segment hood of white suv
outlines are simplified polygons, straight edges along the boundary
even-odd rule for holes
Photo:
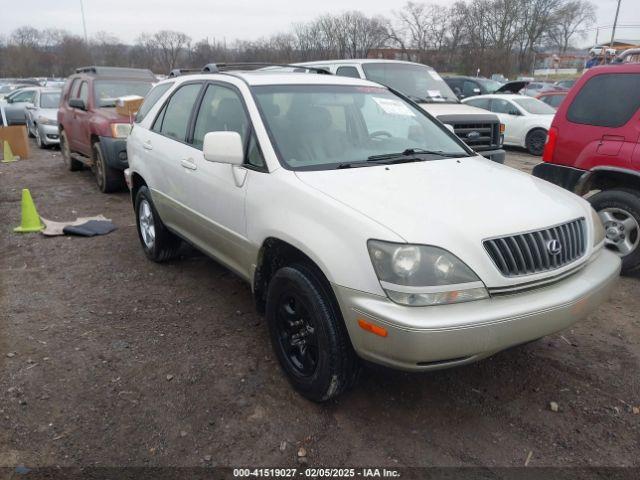
[[[479,157],[471,157],[382,166],[308,172],[296,172],[298,178],[307,184],[386,227],[409,243],[428,244],[446,248],[466,260],[463,253],[471,247],[475,249],[487,238],[544,228],[588,215],[584,200],[554,185],[519,171]]]

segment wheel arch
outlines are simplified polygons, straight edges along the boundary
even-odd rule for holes
[[[576,193],[583,195],[591,191],[598,190],[603,191],[615,188],[628,189],[640,191],[640,172],[621,168],[611,167],[594,167],[581,186],[581,191]]]
[[[136,172],[131,173],[131,199],[133,204],[135,205],[135,201],[137,193],[142,186],[148,186],[146,182],[142,176]]]
[[[253,275],[252,286],[256,307],[260,313],[264,313],[266,304],[266,298],[269,282],[277,270],[285,266],[301,263],[314,270],[323,285],[332,297],[331,300],[337,305],[337,299],[336,299],[328,277],[317,261],[301,249],[286,241],[276,237],[268,237],[263,242],[259,250],[256,263],[256,267]]]

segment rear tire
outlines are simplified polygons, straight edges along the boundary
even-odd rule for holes
[[[101,147],[99,142],[94,143],[92,148],[93,152],[93,170],[99,190],[104,193],[109,193],[121,190],[123,189],[123,176],[122,172],[116,169],[109,167],[104,158]]]
[[[531,155],[539,156],[543,154],[544,147],[546,140],[547,132],[543,129],[534,129],[529,132],[526,137],[525,144],[528,151]]]
[[[278,269],[268,285],[266,306],[266,318],[273,348],[281,366],[293,387],[302,395],[315,402],[324,402],[334,398],[350,388],[356,382],[359,371],[359,362],[352,346],[338,306],[329,288],[315,269],[303,264],[296,264]]]
[[[135,206],[136,224],[139,238],[143,249],[147,257],[154,262],[163,262],[175,257],[181,244],[181,239],[167,229],[164,225],[154,206],[149,190],[146,186],[141,186],[138,191],[135,200]]]
[[[78,171],[83,169],[83,163],[73,158],[70,149],[67,136],[64,130],[60,132],[60,145],[61,155],[64,162],[66,166],[69,171]]]
[[[622,274],[628,274],[640,267],[640,192],[633,190],[621,189],[603,190],[588,199],[592,206],[598,213],[604,225],[606,234],[605,245],[620,256],[622,260]]]

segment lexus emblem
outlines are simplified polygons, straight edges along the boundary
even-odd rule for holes
[[[559,254],[562,250],[562,246],[560,242],[556,239],[552,239],[548,241],[547,240],[546,246],[548,253],[554,256]]]
[[[472,140],[479,138],[481,134],[477,131],[472,131],[467,134],[467,138],[471,139]]]

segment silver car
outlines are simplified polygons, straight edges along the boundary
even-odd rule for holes
[[[26,124],[26,107],[34,105],[35,96],[40,87],[27,87],[5,97],[3,107],[8,125]]]
[[[59,136],[57,116],[57,112],[61,94],[61,90],[53,89],[38,89],[35,94],[34,103],[26,107],[26,122],[29,133],[29,135],[35,137],[37,143],[40,148],[44,148],[51,145],[55,145],[59,144]]]

